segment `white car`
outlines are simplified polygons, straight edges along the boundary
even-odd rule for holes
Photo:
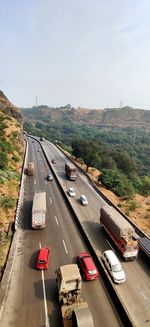
[[[81,198],[79,199],[82,205],[88,205],[88,201],[86,196],[83,194],[79,197]]]
[[[53,176],[51,174],[47,174],[47,180],[49,181],[53,181]]]
[[[76,196],[76,192],[75,192],[74,188],[70,187],[68,190],[68,194],[72,197]]]
[[[115,253],[111,250],[106,250],[105,252],[104,250],[103,256],[102,258],[108,271],[113,279],[114,282],[120,284],[126,281],[126,278],[125,273],[120,262]]]

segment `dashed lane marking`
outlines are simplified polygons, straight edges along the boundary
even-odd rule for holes
[[[64,240],[63,239],[63,243],[65,250],[66,254],[68,254],[68,251]]]

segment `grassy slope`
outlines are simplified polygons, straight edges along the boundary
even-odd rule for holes
[[[23,157],[24,148],[23,143],[21,136],[22,131],[22,127],[17,120],[10,116],[0,111],[0,118],[5,117],[6,128],[4,130],[4,134],[3,136],[5,140],[9,142],[12,148],[12,152],[7,154],[9,160],[7,169],[3,170],[0,170],[0,181],[1,179],[0,188],[0,201],[1,199],[0,206],[0,271],[4,265],[11,240],[11,238],[8,234],[9,228],[11,223],[14,222],[15,217],[16,205],[18,196],[20,180],[21,171],[22,167]]]

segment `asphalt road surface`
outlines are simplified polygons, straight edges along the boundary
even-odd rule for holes
[[[75,224],[64,197],[60,191],[55,180],[48,182],[45,177],[51,170],[48,166],[42,151],[39,151],[40,147],[35,141],[34,143],[29,139],[29,148],[28,161],[35,161],[35,176],[26,176],[25,185],[25,193],[20,226],[15,234],[11,254],[11,263],[8,275],[4,289],[5,294],[0,313],[0,327],[54,327],[61,326],[61,315],[58,300],[58,293],[56,283],[55,269],[61,265],[75,262],[76,256],[82,251],[87,250],[83,240]],[[94,320],[94,326],[113,327],[122,326],[117,313],[109,296],[100,277],[100,279],[90,282],[83,282],[82,296],[85,301],[87,301]],[[47,227],[43,230],[31,230],[31,214],[33,195],[36,190],[45,190],[47,195]],[[51,248],[52,254],[48,270],[42,272],[35,269],[37,254],[39,247],[45,245]],[[81,206],[77,199],[76,204],[79,214],[83,216],[86,209]],[[56,155],[56,150],[50,147],[51,156]],[[80,187],[85,188],[84,181],[78,181]],[[96,207],[93,216],[93,223],[95,223],[94,216],[99,213]],[[58,174],[62,174],[62,171],[58,169]],[[93,206],[95,202],[93,195]],[[88,224],[89,217],[85,223]],[[58,153],[58,157],[62,157]]]

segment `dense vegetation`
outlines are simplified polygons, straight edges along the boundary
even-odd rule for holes
[[[104,186],[112,191],[119,196],[131,196],[136,192],[145,195],[150,195],[150,131],[148,130],[133,128],[130,127],[122,129],[123,128],[104,129],[92,126],[87,123],[77,124],[70,119],[70,117],[66,115],[58,121],[43,121],[41,116],[41,122],[36,122],[33,126],[33,124],[25,121],[24,128],[27,132],[38,136],[42,136],[53,142],[60,144],[64,148],[77,157],[83,160],[87,167],[92,166],[100,170],[101,172],[99,179]]]
[[[12,223],[14,221],[14,217],[17,199],[16,195],[18,192],[19,183],[20,179],[20,174],[16,168],[22,158],[23,153],[23,149],[20,142],[20,125],[17,120],[14,119],[0,110],[0,279],[1,277],[6,258],[7,253],[11,240],[11,236],[9,231],[9,227]]]

